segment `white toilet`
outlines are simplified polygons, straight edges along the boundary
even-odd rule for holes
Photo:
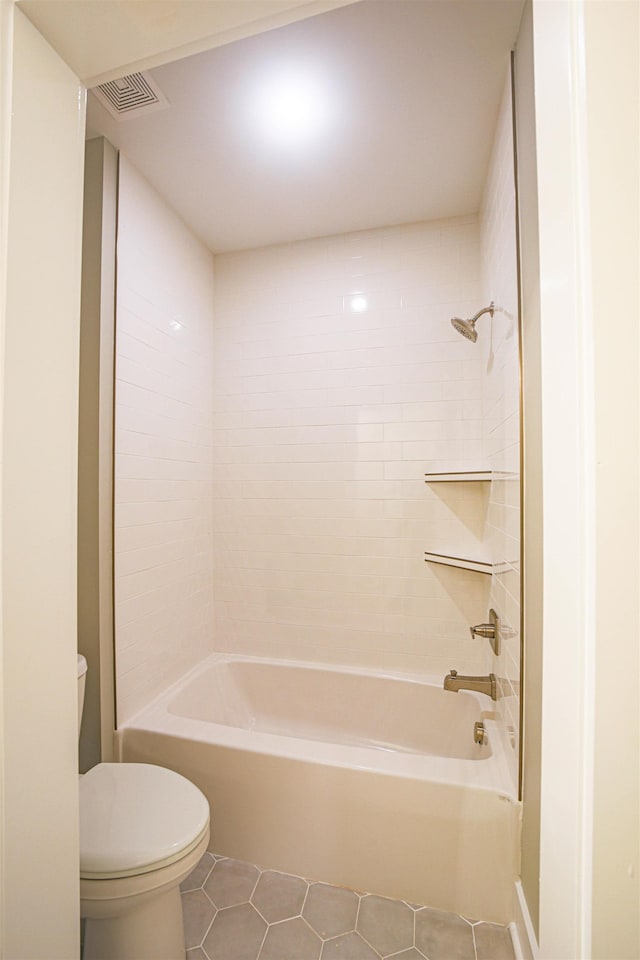
[[[86,920],[83,960],[185,960],[185,950],[179,885],[195,867],[207,848],[209,837],[209,808],[207,800],[197,787],[175,772],[154,765],[138,763],[100,763],[80,777],[80,882],[81,916]],[[81,720],[87,666],[84,657],[78,655],[78,711]]]

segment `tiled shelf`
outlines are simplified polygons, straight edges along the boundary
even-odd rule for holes
[[[447,471],[449,472],[429,473],[425,474],[425,483],[444,482],[463,482],[492,481],[492,471]]]
[[[447,566],[490,575],[494,572],[494,565],[487,561],[446,555],[425,551],[425,561],[436,563]]]

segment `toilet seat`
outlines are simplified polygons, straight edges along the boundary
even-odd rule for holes
[[[131,763],[100,763],[80,778],[80,877],[86,880],[103,880],[131,877],[157,870],[181,859],[201,843],[209,828],[209,808],[207,800],[196,786],[175,772],[151,764]]]

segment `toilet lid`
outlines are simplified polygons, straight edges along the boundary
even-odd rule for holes
[[[100,763],[80,778],[80,875],[85,879],[133,875],[143,873],[179,859],[198,843],[209,824],[209,805],[201,791],[192,783],[177,773],[155,765],[139,763]]]

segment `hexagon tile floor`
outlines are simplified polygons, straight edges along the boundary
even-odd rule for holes
[[[389,960],[515,960],[508,928],[489,923],[468,921],[456,915],[312,881],[207,853],[181,887],[183,902],[187,960]]]

